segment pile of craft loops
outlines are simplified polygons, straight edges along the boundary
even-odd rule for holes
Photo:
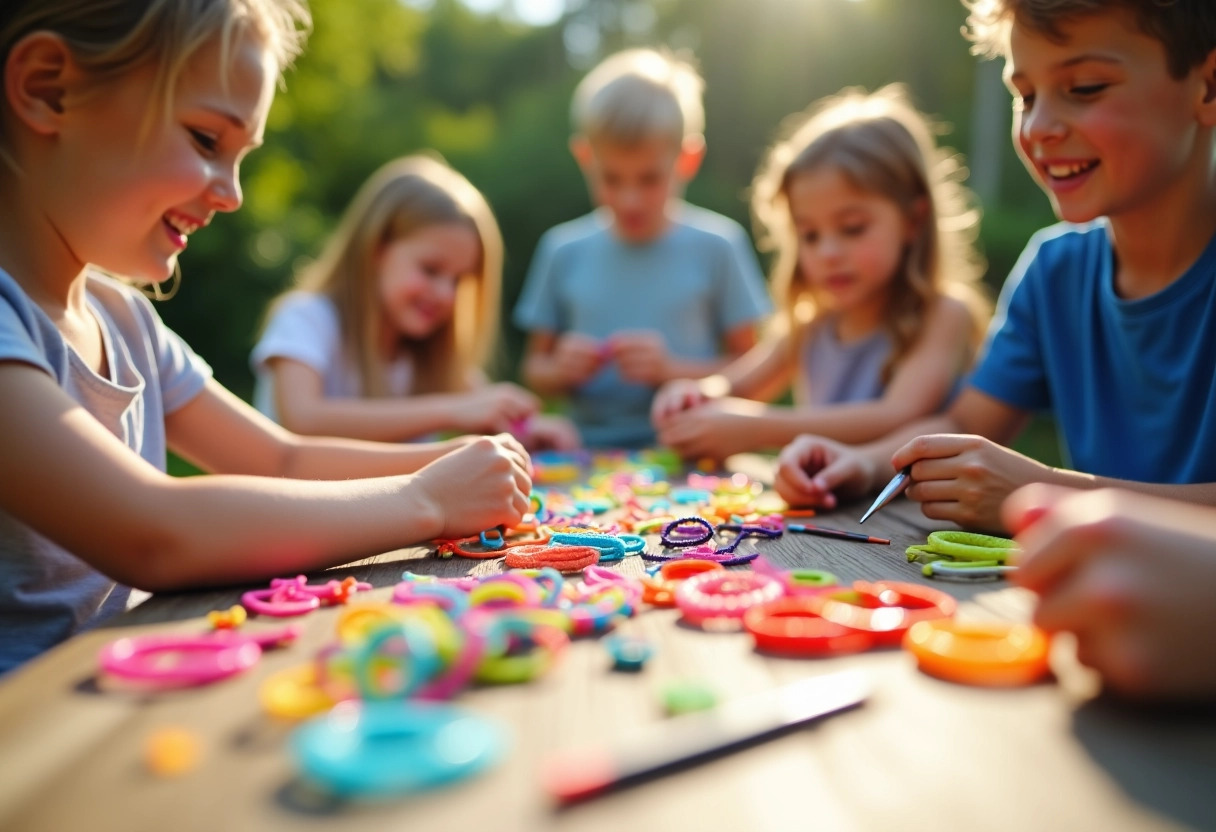
[[[336,625],[337,640],[321,649],[311,663],[279,672],[264,682],[260,697],[266,711],[293,720],[308,717],[349,700],[450,699],[471,683],[505,684],[529,681],[548,671],[560,657],[571,637],[602,633],[639,609],[642,593],[641,582],[595,566],[585,570],[583,581],[568,582],[555,569],[519,570],[478,578],[438,579],[407,575],[394,589],[391,602],[350,605],[340,613]]]

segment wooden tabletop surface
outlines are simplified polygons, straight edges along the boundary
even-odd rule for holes
[[[1209,712],[1137,709],[1097,696],[1094,678],[1074,663],[1067,640],[1057,640],[1053,657],[1056,679],[1029,688],[996,690],[959,686],[920,674],[910,656],[896,649],[830,659],[784,659],[758,655],[743,633],[709,633],[679,624],[675,610],[646,610],[623,626],[657,644],[656,657],[637,675],[612,672],[607,654],[594,638],[574,641],[557,667],[532,684],[466,690],[456,702],[503,722],[513,738],[503,763],[476,778],[424,796],[376,803],[337,804],[300,785],[285,744],[293,726],[264,715],[258,704],[257,687],[271,672],[302,663],[330,638],[337,610],[324,608],[301,620],[306,632],[297,645],[267,653],[253,671],[205,688],[151,695],[112,690],[97,677],[98,649],[116,637],[148,633],[196,633],[205,629],[205,612],[236,604],[241,588],[154,596],[110,625],[77,637],[0,681],[0,830],[356,830],[714,830],[1075,830],[1216,829],[1216,718]],[[847,668],[862,669],[874,684],[867,704],[763,744],[566,809],[557,810],[539,787],[538,771],[554,752],[644,738],[663,719],[658,691],[673,680],[696,680],[713,688],[722,700],[763,692],[788,681]],[[890,547],[795,535],[755,545],[779,566],[827,569],[843,580],[886,579],[927,582],[902,553],[936,527],[902,498],[868,521],[864,531],[893,539]],[[404,570],[446,576],[497,569],[496,563],[429,558],[424,548],[384,554],[325,574],[370,581],[373,599],[386,600]],[[144,765],[143,748],[150,734],[168,725],[185,727],[201,738],[203,751],[197,768],[172,780],[153,776]],[[1031,597],[1005,583],[933,583],[962,601],[960,616],[1025,620]],[[815,518],[822,525],[854,529],[863,505]],[[640,574],[641,560],[629,557],[620,569]]]

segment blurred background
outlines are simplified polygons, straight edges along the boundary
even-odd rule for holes
[[[177,297],[159,308],[166,322],[211,363],[220,382],[247,398],[253,386],[247,360],[269,300],[290,283],[297,268],[316,255],[346,204],[369,173],[392,157],[427,148],[437,151],[481,189],[496,212],[506,243],[502,347],[493,376],[515,379],[523,338],[508,322],[536,242],[545,229],[590,210],[586,189],[568,149],[570,96],[581,75],[601,58],[622,47],[663,45],[692,54],[706,79],[707,158],[686,196],[690,201],[735,218],[750,229],[746,190],[756,165],[785,117],[846,86],[873,88],[896,80],[908,84],[919,107],[952,127],[942,141],[965,155],[984,215],[980,241],[989,266],[987,281],[995,295],[1031,232],[1053,221],[1047,202],[1017,161],[1009,140],[1010,101],[1000,82],[1000,63],[976,60],[961,32],[966,13],[959,0],[310,0],[315,26],[304,55],[290,73],[270,115],[265,147],[249,157],[243,168],[244,209],[216,218],[207,233],[195,236],[182,260],[184,283]],[[1049,462],[1057,453],[1049,425],[1039,422],[1022,449]]]

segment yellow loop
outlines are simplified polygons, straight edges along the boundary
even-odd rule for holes
[[[365,603],[346,606],[338,616],[336,630],[340,641],[346,646],[364,641],[372,631],[385,623],[401,622],[409,612],[407,607],[386,603]]]
[[[316,669],[314,664],[304,664],[282,670],[272,675],[263,682],[259,690],[259,699],[264,711],[273,716],[293,720],[304,719],[325,711],[335,704],[334,700],[323,690],[317,686]]]

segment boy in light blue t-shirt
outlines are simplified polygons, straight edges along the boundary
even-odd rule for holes
[[[1015,148],[1065,224],[1036,234],[1004,289],[985,353],[969,385],[945,413],[857,450],[814,436],[801,436],[783,451],[776,487],[791,502],[835,505],[836,499],[881,487],[896,469],[911,468],[908,496],[922,503],[925,516],[975,528],[1000,529],[1000,503],[1019,485],[1041,482],[1084,488],[1112,486],[1199,503],[1216,504],[1216,5],[1209,0],[1176,0],[1168,5],[1115,0],[1100,5],[1084,0],[978,0],[969,3],[971,31],[981,51],[1004,55],[1006,82],[1014,96]],[[1037,410],[1055,415],[1069,463],[1078,470],[1053,469],[1006,448]]]
[[[600,210],[549,230],[540,241],[514,316],[516,324],[530,334],[522,372],[526,382],[540,393],[569,396],[574,421],[589,447],[639,447],[655,441],[648,410],[656,388],[668,379],[709,375],[755,343],[757,322],[772,308],[745,231],[730,219],[683,202],[677,195],[697,171],[704,153],[701,81],[690,65],[653,50],[630,50],[610,57],[589,74],[576,91],[573,111],[576,130],[571,146]]]

